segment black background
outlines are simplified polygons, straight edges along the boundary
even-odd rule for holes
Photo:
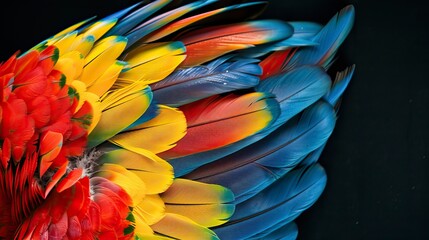
[[[355,25],[350,35],[340,50],[340,58],[332,69],[341,69],[351,64],[356,64],[356,73],[343,99],[336,128],[320,160],[328,175],[328,183],[325,191],[317,203],[297,220],[300,231],[298,239],[429,239],[429,233],[426,226],[429,221],[429,132],[429,87],[427,69],[429,64],[428,27],[429,19],[425,1],[317,0],[273,0],[263,17],[290,20],[305,20],[326,23],[337,11],[349,4],[354,4],[357,13]],[[17,1],[8,1],[8,6],[0,6],[1,47],[0,56],[3,60],[19,49],[25,50],[57,32],[77,22],[95,15],[104,16],[137,1],[104,0],[89,1],[32,1],[28,3]]]

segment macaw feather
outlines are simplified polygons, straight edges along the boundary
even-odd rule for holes
[[[221,226],[213,229],[220,238],[226,237],[236,239],[250,238],[280,223],[287,223],[292,221],[303,211],[312,205],[324,189],[326,182],[326,175],[322,167],[317,164],[312,166],[295,170],[287,174],[263,191],[252,198],[244,202],[237,205],[236,211],[231,221]]]
[[[221,185],[231,189],[236,197],[236,203],[242,202],[252,197],[270,185],[285,174],[296,167],[304,157],[314,150],[326,143],[334,128],[336,115],[331,105],[321,102],[306,109],[301,115],[294,118],[289,121],[274,132],[263,139],[241,150],[214,162],[201,167],[184,177],[199,181]],[[252,175],[251,179],[246,178],[245,175]]]
[[[168,43],[156,43],[144,45],[129,52],[124,56],[124,60],[128,63],[127,69],[119,77],[120,80],[137,81],[143,81],[147,84],[153,83],[163,79],[173,72],[177,67],[186,57],[185,52],[186,50],[182,42],[170,42]]]
[[[151,226],[151,227],[155,232],[160,234],[164,236],[170,237],[174,239],[219,239],[213,231],[196,223],[188,218],[177,214],[166,213],[163,219],[157,223]]]
[[[193,31],[179,38],[185,45],[187,50],[187,57],[181,66],[193,66],[207,62],[225,54],[231,52],[252,47],[256,45],[289,38],[293,33],[293,29],[291,26],[284,22],[273,20],[258,20],[254,21],[234,24],[229,25],[204,28]]]
[[[137,176],[144,182],[146,183],[146,190],[147,194],[156,194],[164,192],[165,190],[169,188],[173,181],[173,169],[171,165],[151,152],[142,150],[138,153],[137,153],[123,149],[117,149],[104,154],[98,161],[101,163],[108,163],[117,164],[124,167],[129,171],[133,172]],[[157,178],[156,182],[152,181]]]
[[[343,42],[351,30],[354,20],[355,13],[352,4],[343,9],[332,18],[311,40],[319,44],[313,47],[303,48],[298,51],[284,68],[286,70],[290,70],[290,69],[305,65],[319,65],[325,67],[329,66],[333,56],[337,51],[338,48]]]
[[[129,195],[132,200],[132,206],[138,205],[144,198],[146,194],[145,188],[145,184],[137,175],[123,167],[117,164],[106,163],[96,172],[96,176],[104,178],[120,186]]]
[[[203,21],[206,23],[215,16],[221,18],[217,15],[228,14],[236,14],[237,11],[243,12],[247,15],[257,15],[252,12],[261,12],[266,4],[266,2],[248,2],[250,3],[245,3],[233,5],[203,13],[199,14],[174,22],[163,27],[155,31],[142,39],[142,41],[147,42],[151,42],[159,40],[169,35],[179,31],[184,28],[188,28],[199,23]]]
[[[206,65],[178,69],[161,81],[150,85],[154,94],[154,98],[158,103],[176,107],[218,94],[254,87],[259,83],[259,77],[261,70],[257,63],[258,59],[236,59],[230,60],[232,56],[227,56],[215,60]]]
[[[343,94],[345,90],[350,82],[355,70],[355,65],[353,65],[340,72],[338,72],[334,81],[334,83],[331,89],[327,95],[323,98],[327,101],[332,105],[335,106],[338,102],[340,98]]]
[[[174,148],[160,154],[160,156],[171,160],[179,157],[223,147],[252,135],[262,130],[268,126],[276,119],[278,112],[278,103],[272,99],[272,96],[262,93],[250,93],[243,95],[230,94],[225,96],[216,96],[208,98],[180,107],[184,114],[187,120],[187,134],[177,144]],[[201,165],[208,163],[201,160]]]
[[[142,201],[141,203],[134,207],[132,212],[135,218],[140,220],[136,222],[136,227],[139,228],[138,224],[143,221],[147,226],[152,225],[158,222],[164,217],[165,213],[165,207],[164,202],[160,197],[159,195],[146,195]]]
[[[293,221],[317,200],[326,185],[326,174],[317,162],[333,131],[341,98],[354,72],[354,65],[338,73],[333,84],[327,71],[334,62],[336,53],[350,31],[354,20],[354,7],[346,6],[325,25],[306,21],[254,20],[268,6],[266,1],[201,0],[193,2],[156,0],[140,2],[100,19],[91,18],[69,27],[22,53],[18,52],[0,66],[0,239],[138,239],[296,239],[297,227]]]
[[[149,88],[143,82],[136,82],[136,83],[122,89],[109,92],[103,97],[99,108],[102,109],[101,119],[89,135],[88,138],[88,142],[89,146],[95,146],[99,144],[120,132],[138,119],[147,109],[152,99],[152,94]],[[124,116],[118,120],[117,116]]]
[[[106,71],[112,65],[116,63],[117,59],[122,53],[125,48],[127,40],[123,37],[117,37],[113,36],[104,39],[97,43],[85,59],[85,64],[80,80],[89,86],[92,86],[96,80],[100,78]]]
[[[155,12],[157,11],[172,1],[173,0],[157,0],[145,5],[138,9],[133,11],[132,13],[127,15],[122,19],[106,34],[107,36],[116,35],[123,35],[125,34]],[[126,10],[132,10],[142,3],[137,3]]]
[[[190,12],[217,1],[218,0],[202,0],[200,1],[196,1],[175,9],[169,11],[161,14],[135,27],[125,35],[129,39],[128,46],[131,46],[149,34],[158,29],[173,21]]]
[[[187,217],[199,224],[208,227],[220,225],[228,221],[234,211],[234,203],[233,205],[234,195],[230,190],[218,185],[214,185],[201,183],[183,179],[175,179],[171,187],[164,193],[161,196],[166,205],[166,212],[177,214]]]
[[[154,118],[116,135],[109,140],[111,142],[124,148],[131,145],[134,148],[142,148],[150,151],[156,154],[173,148],[179,140],[185,136],[187,126],[185,117],[183,113],[176,109],[161,105],[159,107],[159,114]]]

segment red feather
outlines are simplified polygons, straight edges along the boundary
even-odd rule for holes
[[[181,66],[193,66],[203,63],[230,52],[255,46],[255,45],[283,39],[288,37],[292,34],[293,30],[289,25],[276,21],[253,21],[221,26],[210,27],[197,30],[189,33],[179,39],[181,41],[185,44],[187,57]]]
[[[45,199],[53,188],[67,171],[68,162],[65,162],[54,174],[51,178],[51,179],[45,188],[44,196],[43,196]]]
[[[275,75],[281,72],[284,66],[288,63],[295,53],[297,49],[298,48],[292,48],[285,50],[281,51],[277,51],[273,53],[266,58],[259,64],[262,68],[263,69],[263,73],[260,78],[262,80],[273,75]]]
[[[206,151],[222,147],[250,136],[266,127],[274,117],[272,102],[268,103],[266,95],[259,93],[251,93],[240,96],[233,94],[225,96],[215,96],[208,98],[180,107],[186,117],[188,126],[187,133],[177,144],[174,148],[160,154],[160,156],[169,159],[180,157],[199,152]]]
[[[68,172],[67,176],[58,183],[56,188],[57,192],[61,192],[75,185],[75,184],[82,176],[83,169],[79,168],[75,168],[77,169],[73,169],[69,174]]]
[[[40,54],[36,51],[31,51],[22,56],[20,56],[17,60],[16,66],[14,70],[15,75],[18,76],[22,74],[23,75],[24,75],[32,70],[38,65],[39,59]]]
[[[40,176],[43,176],[47,170],[48,170],[59,154],[61,150],[63,142],[63,135],[60,133],[49,131],[45,133],[41,139],[39,154],[41,158],[39,163],[40,167],[39,168],[39,172]]]
[[[57,48],[54,46],[49,46],[41,52],[40,53],[40,58],[38,66],[41,67],[41,68],[45,74],[46,75],[47,75],[51,72],[57,61],[59,56],[59,52]]]
[[[35,128],[40,128],[46,125],[50,120],[51,111],[50,104],[47,97],[43,96],[39,96],[30,101],[30,102],[28,106],[28,112],[29,116],[33,118],[35,123]]]

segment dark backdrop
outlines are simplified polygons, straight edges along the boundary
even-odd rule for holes
[[[264,17],[288,20],[308,20],[326,23],[335,13],[348,4],[353,4],[357,10],[356,22],[351,34],[340,50],[340,58],[332,68],[340,69],[354,63],[357,68],[355,76],[344,96],[337,126],[320,160],[328,175],[328,184],[319,201],[297,220],[300,231],[299,239],[429,239],[429,231],[425,230],[429,219],[429,170],[429,110],[428,56],[428,14],[426,10],[426,1],[318,0],[273,0]],[[0,48],[1,59],[5,59],[18,49],[25,50],[66,27],[96,14],[102,16],[127,6],[136,1],[107,0],[87,1],[68,0],[64,1],[34,1],[27,3],[20,1],[8,1],[8,6],[2,5],[0,9],[0,24],[2,44]]]

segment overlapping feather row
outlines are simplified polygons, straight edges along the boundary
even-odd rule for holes
[[[309,22],[286,22],[278,20],[254,20],[267,3],[263,2],[240,3],[232,5],[214,0],[198,1],[169,10],[163,10],[172,0],[157,0],[145,5],[140,3],[97,21],[90,19],[72,26],[44,41],[25,53],[16,55],[0,65],[1,92],[0,239],[295,239],[298,229],[292,221],[314,203],[322,192],[326,183],[326,174],[316,162],[334,129],[338,103],[353,74],[354,66],[338,74],[334,82],[326,71],[332,65],[336,52],[350,31],[354,16],[353,6],[346,7],[324,26]],[[219,25],[215,22],[227,15],[244,16],[248,20]]]

